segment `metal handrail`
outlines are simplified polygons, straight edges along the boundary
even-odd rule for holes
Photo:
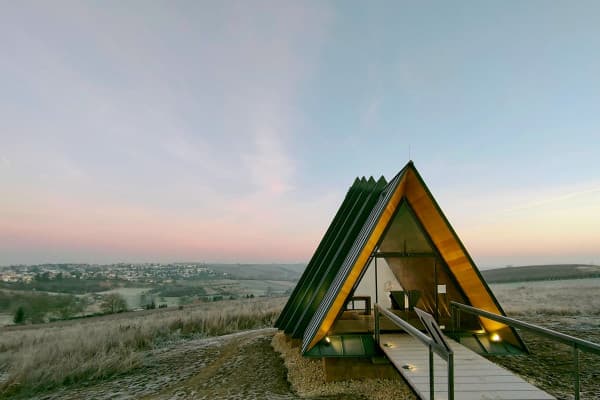
[[[406,321],[384,308],[377,304],[377,308],[379,312],[387,317],[393,322],[412,336],[422,342],[426,346],[431,346],[435,352],[437,354],[445,360],[447,361],[447,352],[444,347],[436,343],[433,339],[422,332],[416,328]]]
[[[573,348],[574,365],[574,381],[575,399],[578,400],[580,397],[579,350],[600,355],[600,345],[592,342],[539,326],[512,318],[496,314],[477,308],[460,303],[451,301],[452,320],[460,323],[460,311],[462,311],[478,316],[506,324],[513,327],[531,331],[540,335],[568,345]]]
[[[380,324],[379,319],[382,313],[395,324],[412,336],[428,347],[429,357],[429,387],[430,399],[434,400],[434,367],[433,354],[434,352],[446,361],[448,366],[448,400],[454,400],[454,372],[453,351],[445,348],[430,337],[426,335],[406,321],[376,303],[374,306],[375,322],[375,341],[380,346]]]
[[[452,307],[465,311],[469,313],[507,324],[510,326],[532,331],[555,340],[572,346],[576,346],[578,349],[600,355],[600,345],[592,342],[539,326],[512,318],[492,313],[487,311],[463,304],[452,301],[450,303]]]

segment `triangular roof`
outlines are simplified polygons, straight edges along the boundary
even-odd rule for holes
[[[275,325],[293,337],[301,338],[314,314],[322,301],[325,294],[339,271],[340,267],[371,211],[386,183],[382,176],[377,182],[372,177],[368,179],[364,178],[357,178],[349,190],[341,206],[289,299]]]
[[[504,315],[503,311],[472,260],[411,161],[386,185],[382,177],[377,183],[372,179],[357,179],[349,190],[340,208],[275,325],[293,337],[302,339],[302,353],[306,352],[325,337],[345,305],[351,293],[363,275],[373,254],[391,223],[401,209],[409,211],[419,229],[424,231],[431,245],[447,267],[446,271],[458,287],[466,303],[478,308]],[[481,324],[487,332],[501,331],[504,339],[515,346],[525,348],[514,330],[498,322],[482,319]]]

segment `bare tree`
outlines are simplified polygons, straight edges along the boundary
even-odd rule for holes
[[[125,299],[120,294],[116,293],[110,293],[112,294],[105,295],[101,304],[101,308],[103,312],[108,313],[115,313],[127,310],[127,305]]]

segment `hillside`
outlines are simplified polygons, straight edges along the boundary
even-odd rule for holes
[[[285,369],[282,359],[272,349],[270,343],[274,329],[263,329],[244,331],[224,336],[177,341],[157,349],[149,349],[144,352],[145,363],[139,367],[132,369],[129,373],[89,382],[83,385],[71,385],[29,397],[34,399],[59,400],[75,400],[89,398],[101,400],[120,398],[155,400],[168,399],[232,399],[236,398],[253,399],[300,399],[292,391],[285,377]]]
[[[0,398],[52,400],[87,399],[222,399],[226,400],[255,399],[339,400],[346,399],[415,399],[408,391],[405,396],[389,396],[388,391],[392,386],[386,385],[382,391],[381,381],[371,382],[378,390],[369,389],[369,381],[361,391],[355,382],[322,383],[319,378],[321,371],[320,360],[302,359],[295,348],[296,358],[289,358],[290,351],[281,359],[281,344],[288,341],[273,339],[276,332],[270,327],[285,302],[285,298],[256,298],[250,299],[204,303],[186,307],[127,312],[78,320],[62,321],[46,324],[0,327]],[[544,282],[528,285],[496,285],[493,290],[506,312],[526,321],[596,342],[600,342],[599,317],[600,286],[584,279],[549,283]],[[543,337],[522,332],[532,354],[512,357],[498,356],[494,361],[527,377],[558,398],[569,398],[572,394],[572,351],[567,347],[560,349]],[[598,357],[581,352],[582,398],[600,398],[600,388],[597,384]]]
[[[538,281],[549,280],[572,279],[595,278],[600,277],[600,266],[594,265],[570,264],[562,264],[558,265],[535,265],[527,266],[509,267],[487,270],[482,270],[481,273],[488,283],[503,283],[525,281]]]
[[[283,281],[298,281],[307,264],[209,264],[210,269],[218,273],[227,273],[231,279],[246,280],[260,280]]]
[[[127,312],[82,320],[60,321],[47,324],[0,327],[0,399],[9,398],[17,400],[120,399],[164,400],[169,399],[273,399],[338,400],[347,399],[378,400],[390,398],[414,400],[412,393],[399,379],[392,388],[373,390],[373,382],[341,383],[321,383],[321,360],[296,360],[296,372],[303,370],[295,382],[303,384],[304,393],[300,394],[287,380],[288,371],[281,354],[270,345],[277,330],[271,328],[286,298],[255,298],[190,306],[183,309],[163,309]],[[388,396],[389,392],[402,395]]]

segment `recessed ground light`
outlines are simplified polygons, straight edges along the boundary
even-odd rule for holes
[[[415,370],[417,368],[414,365],[410,364],[406,364],[402,366],[402,369],[405,369],[411,371]]]
[[[496,333],[495,333],[490,336],[490,340],[493,342],[499,342],[501,341],[501,337]]]

